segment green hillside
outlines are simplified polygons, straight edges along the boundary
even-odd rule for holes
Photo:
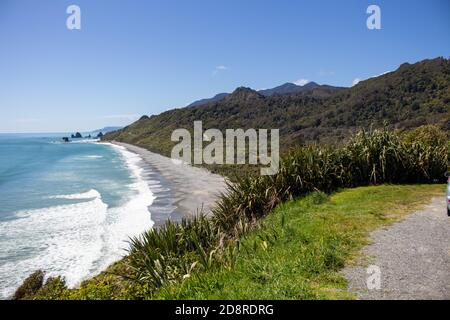
[[[170,140],[172,130],[179,128],[192,129],[194,120],[202,120],[204,129],[217,128],[223,130],[227,128],[280,128],[282,148],[313,141],[326,143],[344,140],[357,129],[370,126],[381,127],[386,120],[393,128],[413,128],[425,124],[437,124],[446,130],[450,129],[450,61],[444,58],[431,59],[412,64],[403,64],[395,71],[363,81],[351,88],[339,89],[333,87],[321,86],[306,92],[288,95],[278,95],[267,97],[249,88],[238,88],[230,95],[219,101],[199,106],[172,110],[151,117],[143,116],[140,120],[121,130],[107,135],[105,139],[131,143],[168,156],[174,144]]]

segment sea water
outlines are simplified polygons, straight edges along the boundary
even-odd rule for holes
[[[142,173],[143,169],[142,158],[118,146],[100,143],[94,140],[81,140],[64,143],[60,141],[61,135],[9,135],[0,135],[0,298],[8,298],[28,275],[38,269],[45,271],[47,276],[62,275],[69,286],[74,286],[87,277],[97,274],[113,262],[125,255],[130,237],[136,236],[152,227],[153,223],[148,208],[154,199],[152,192]]]

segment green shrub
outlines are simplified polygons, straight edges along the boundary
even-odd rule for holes
[[[40,299],[55,300],[59,299],[59,300],[63,299],[68,298],[69,292],[65,281],[63,277],[60,276],[56,277],[49,277],[46,281],[44,285],[37,291],[33,298],[38,300]]]
[[[179,224],[169,221],[158,230],[150,230],[138,237],[131,239],[131,247],[127,261],[132,271],[132,279],[142,283],[146,283],[155,289],[166,283],[180,280],[191,275],[192,271],[200,269],[208,269],[211,265],[216,249],[215,248],[219,243],[220,234],[209,219],[202,215],[191,219],[185,219]]]
[[[44,279],[44,272],[40,270],[38,270],[29,275],[17,289],[14,294],[13,297],[14,300],[31,299],[38,291],[43,285]]]

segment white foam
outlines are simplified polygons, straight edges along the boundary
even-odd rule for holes
[[[128,240],[130,237],[138,235],[154,226],[147,208],[153,203],[155,197],[143,177],[142,158],[138,155],[129,151],[122,147],[111,144],[106,144],[117,150],[124,159],[128,167],[135,182],[129,186],[135,195],[129,201],[119,208],[111,208],[111,216],[115,217],[115,223],[109,225],[108,231],[104,234],[106,243],[108,244],[110,249],[119,248],[126,249],[128,246],[124,240]],[[116,260],[123,256],[124,251],[110,250],[115,253],[103,258],[100,268],[103,269]]]
[[[99,196],[92,200],[81,203],[17,212],[18,219],[0,223],[0,233],[2,237],[2,246],[0,250],[0,256],[12,256],[18,258],[0,266],[0,273],[8,276],[2,286],[8,290],[7,294],[11,294],[14,290],[27,275],[38,269],[46,270],[48,276],[61,275],[65,277],[69,285],[75,285],[84,276],[88,275],[92,267],[92,263],[101,254],[102,246],[101,236],[105,231],[104,226],[107,210],[107,206]],[[22,256],[28,257],[24,260]]]
[[[84,156],[80,156],[67,159],[64,161],[87,161],[98,160],[103,158],[103,156],[99,155],[86,155]]]
[[[96,190],[94,189],[92,189],[87,192],[83,193],[66,195],[62,195],[52,196],[48,198],[55,199],[86,199],[97,198],[101,198],[101,197],[100,193]]]
[[[11,295],[20,283],[32,272],[39,269],[46,271],[47,276],[61,275],[65,277],[68,285],[73,287],[85,279],[99,273],[112,263],[124,256],[128,247],[127,241],[131,237],[136,236],[149,229],[153,226],[148,208],[155,198],[142,175],[143,170],[140,166],[141,158],[136,154],[132,153],[121,147],[111,145],[119,152],[129,170],[133,183],[124,187],[124,192],[130,192],[130,196],[121,206],[110,208],[103,202],[101,194],[95,189],[80,193],[53,196],[52,199],[86,200],[80,203],[55,206],[47,208],[16,212],[16,219],[0,223],[0,233],[2,237],[2,245],[0,249],[0,257],[13,257],[9,262],[0,265],[0,274],[9,276],[2,278],[0,297],[6,298]]]
[[[98,138],[92,138],[90,139],[88,138],[86,139],[73,140],[69,143],[96,143],[100,141],[100,139]]]

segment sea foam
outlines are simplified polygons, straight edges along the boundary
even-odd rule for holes
[[[129,192],[130,196],[121,205],[109,208],[103,200],[99,191],[92,189],[85,192],[52,196],[52,199],[77,200],[77,203],[60,205],[40,209],[36,209],[17,212],[14,219],[2,222],[0,226],[0,233],[2,237],[2,245],[0,249],[0,256],[6,256],[11,257],[8,262],[0,265],[0,273],[8,276],[2,279],[2,291],[0,295],[3,299],[11,296],[15,289],[31,272],[40,269],[46,272],[46,277],[60,275],[64,277],[70,287],[74,287],[85,279],[99,273],[109,265],[125,255],[129,238],[140,234],[153,226],[148,208],[154,200],[154,196],[143,176],[143,170],[141,166],[142,159],[137,155],[128,151],[120,146],[110,145],[119,153],[130,172],[133,183],[124,187],[124,192]]]

